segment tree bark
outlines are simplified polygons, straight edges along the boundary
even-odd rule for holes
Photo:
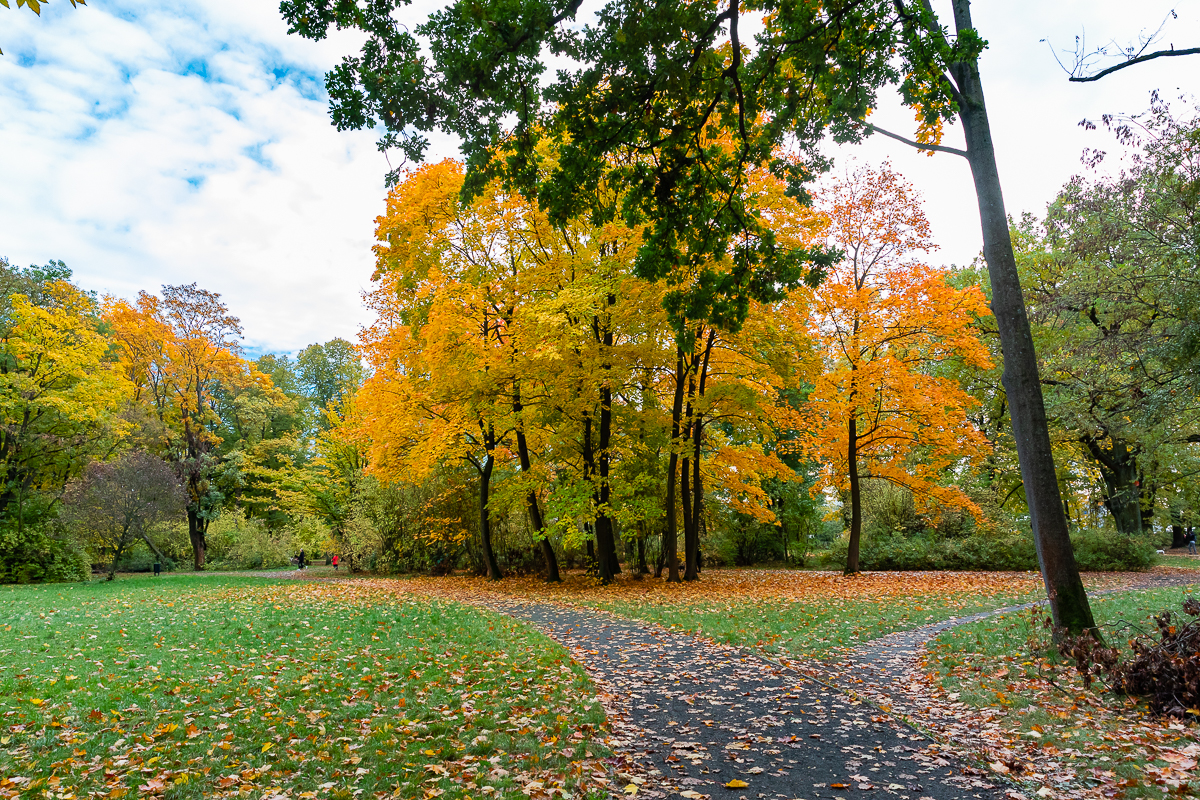
[[[667,481],[666,512],[667,521],[663,542],[663,556],[666,560],[668,575],[667,582],[680,582],[678,567],[677,548],[676,484],[678,477],[678,455],[677,446],[682,420],[685,372],[683,349],[677,345],[677,361],[675,373],[675,386],[672,409],[672,426]]]
[[[1034,347],[1013,251],[977,59],[952,65],[950,69],[960,94],[959,109],[980,212],[984,249],[992,291],[992,310],[996,319],[1004,360],[1002,380],[1010,407],[1010,418],[1041,569],[1055,625],[1076,634],[1096,630],[1093,615],[1075,562],[1058,487]],[[972,28],[969,0],[953,0],[953,15],[959,35]]]
[[[535,537],[539,539],[546,567],[546,581],[560,583],[561,579],[555,553],[547,535],[538,502],[536,489],[530,488],[526,495],[526,503]],[[530,471],[530,459],[523,429],[522,408],[519,390],[514,390],[513,403],[513,411],[517,421],[516,436],[518,456],[522,472],[527,475]]]
[[[488,580],[501,580],[503,576],[493,549],[490,533],[490,512],[489,507],[490,481],[494,467],[494,457],[489,449],[487,457],[480,472],[479,495],[479,506],[481,541]]]
[[[844,574],[849,575],[860,572],[860,547],[862,516],[861,509],[861,491],[857,460],[857,416],[852,407],[849,415],[847,456],[848,460],[849,490],[851,511],[849,543]]]

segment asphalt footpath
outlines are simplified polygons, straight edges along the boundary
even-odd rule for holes
[[[629,777],[641,797],[783,798],[807,800],[871,796],[916,800],[952,798],[1004,798],[1006,787],[987,772],[956,760],[949,750],[870,705],[741,650],[597,611],[552,604],[514,601],[498,603],[494,608],[529,623],[568,647],[604,692],[614,734],[612,745],[621,763],[631,765]],[[872,675],[856,676],[870,684]]]

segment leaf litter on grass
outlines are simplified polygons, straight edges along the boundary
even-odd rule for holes
[[[0,798],[40,794],[121,798],[126,795],[348,797],[456,797],[521,792],[531,797],[588,796],[607,783],[604,717],[589,681],[561,647],[511,619],[439,600],[404,594],[395,580],[268,584],[245,578],[5,590],[6,618],[0,629]]]

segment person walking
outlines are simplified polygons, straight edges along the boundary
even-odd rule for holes
[[[338,554],[334,554],[332,557],[332,564],[336,572],[338,570],[339,558]]]
[[[305,552],[303,549],[299,552],[298,561],[298,569],[303,570],[305,567]]]
[[[1195,529],[1189,528],[1189,529],[1185,537],[1185,541],[1187,545],[1187,551],[1189,555],[1197,555],[1196,536]]]

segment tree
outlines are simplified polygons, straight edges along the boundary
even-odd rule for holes
[[[130,387],[106,361],[109,343],[100,331],[95,298],[59,277],[63,270],[31,268],[20,274],[0,269],[9,282],[26,283],[33,297],[16,293],[5,297],[0,332],[0,465],[4,483],[0,490],[0,515],[15,515],[18,527],[24,522],[23,502],[34,492],[58,492],[69,479],[77,475],[90,458],[100,455],[120,438],[121,423],[116,417],[128,398]]]
[[[334,123],[342,130],[382,125],[381,148],[398,147],[418,161],[429,143],[422,133],[440,129],[460,137],[469,172],[465,191],[476,192],[498,175],[538,201],[556,223],[587,211],[602,215],[605,207],[589,202],[595,186],[606,180],[629,187],[620,208],[626,222],[646,230],[635,268],[639,276],[657,279],[684,267],[698,279],[666,297],[679,336],[690,318],[736,328],[754,301],[778,300],[809,271],[826,265],[823,253],[779,246],[765,217],[746,206],[745,177],[754,168],[771,168],[801,194],[805,178],[824,164],[812,149],[827,131],[843,142],[878,132],[927,151],[963,155],[971,165],[1004,360],[1004,382],[1043,576],[1055,624],[1076,633],[1096,627],[1073,556],[1057,483],[1035,355],[1007,223],[978,62],[986,43],[972,24],[969,0],[952,0],[953,38],[926,1],[858,0],[741,3],[712,0],[683,4],[610,1],[589,25],[574,23],[580,2],[455,1],[413,31],[391,12],[409,0],[283,0],[280,7],[292,33],[319,40],[332,28],[357,28],[367,35],[360,57],[347,57],[327,77]],[[916,142],[866,123],[881,87],[898,85],[903,101],[918,113]],[[539,169],[541,138],[562,136],[567,142],[554,170]],[[945,120],[963,122],[965,150],[940,145]],[[542,53],[560,56],[576,64],[547,79]],[[762,15],[753,46],[743,38],[744,15]],[[780,150],[793,142],[810,154],[806,161],[780,158]],[[708,264],[728,254],[733,268],[719,275]],[[730,150],[712,146],[722,133],[733,137]],[[417,35],[428,38],[428,58]]]
[[[928,222],[911,187],[886,165],[877,170],[861,169],[832,187],[822,201],[830,217],[830,236],[846,256],[815,291],[816,330],[823,345],[826,368],[818,374],[808,402],[813,423],[806,438],[810,454],[830,467],[818,486],[835,486],[846,493],[850,507],[850,538],[845,574],[858,573],[861,526],[861,480],[866,476],[908,488],[927,503],[966,507],[978,515],[979,511],[958,487],[945,483],[950,470],[979,456],[984,439],[966,418],[974,400],[952,379],[936,375],[938,365],[955,360],[975,368],[990,367],[985,346],[975,337],[974,319],[987,314],[986,300],[977,288],[954,289],[944,273],[915,259],[933,249]]]
[[[1194,269],[1200,249],[1196,232],[1200,217],[1194,198],[1200,177],[1196,144],[1200,139],[1200,117],[1177,121],[1155,94],[1149,113],[1107,121],[1125,144],[1137,146],[1126,168],[1114,177],[1089,180],[1077,175],[1062,189],[1040,226],[1028,215],[1014,230],[1022,279],[1029,288],[1031,316],[1043,366],[1048,412],[1066,436],[1080,444],[1100,474],[1103,502],[1121,532],[1134,536],[1149,532],[1157,493],[1175,482],[1169,475],[1187,472],[1173,467],[1186,456],[1187,443],[1200,438],[1200,408],[1196,401],[1197,326],[1196,303],[1200,288]]]
[[[366,377],[360,354],[346,339],[336,338],[327,342],[312,344],[302,350],[296,359],[295,370],[302,391],[316,407],[320,423],[324,424],[329,418],[322,412],[329,403],[339,406],[360,386]]]
[[[124,376],[135,386],[135,400],[152,408],[169,433],[166,456],[180,466],[189,498],[187,515],[195,569],[204,569],[208,523],[219,514],[224,498],[216,480],[221,454],[219,395],[251,388],[269,394],[276,392],[269,379],[240,357],[241,321],[230,315],[219,294],[190,285],[164,286],[162,299],[142,291],[134,305],[110,298],[103,313],[118,346],[118,365]]]
[[[130,544],[140,538],[161,558],[161,554],[148,535],[150,527],[182,513],[187,504],[187,497],[179,483],[179,477],[166,462],[148,453],[135,451],[125,454],[113,462],[94,462],[87,467],[82,476],[69,484],[64,495],[63,521],[88,536],[100,549],[112,553],[108,579],[113,580],[119,560]]]

